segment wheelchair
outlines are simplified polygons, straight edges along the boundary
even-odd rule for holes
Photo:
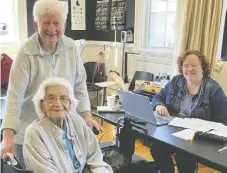
[[[7,155],[8,157],[6,162],[4,164],[2,159],[1,161],[2,163],[1,166],[1,173],[33,173],[32,171],[24,169],[22,169],[22,167],[18,161],[11,153],[7,153]],[[3,165],[6,164],[8,165]],[[8,170],[5,170],[6,169]]]

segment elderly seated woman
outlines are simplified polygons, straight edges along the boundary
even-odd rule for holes
[[[81,117],[75,112],[77,103],[78,101],[74,98],[73,89],[69,82],[62,78],[49,78],[42,83],[39,88],[33,99],[37,113],[39,118],[36,120],[26,129],[23,150],[26,167],[35,173],[83,173],[87,172],[98,173],[113,173],[112,169],[108,164],[104,162],[102,153],[98,145],[96,137],[92,131]]]

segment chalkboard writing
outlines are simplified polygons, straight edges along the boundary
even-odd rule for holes
[[[86,30],[71,30],[71,1],[69,0],[68,2],[69,8],[69,12],[67,20],[67,24],[65,32],[65,35],[72,38],[76,40],[79,39],[91,40],[102,41],[114,41],[115,37],[115,31],[111,29],[110,21],[106,21],[106,26],[102,25],[102,26],[101,30],[96,30],[96,13],[97,1],[99,0],[86,0],[85,5],[86,3],[86,15],[85,13],[86,19]],[[125,14],[124,12],[125,18],[125,22],[126,23],[122,24],[122,28],[124,24],[125,31],[128,28],[134,28],[135,4],[135,0],[125,0]],[[33,18],[32,13],[33,7],[35,0],[27,0],[27,16],[28,36],[30,36],[35,32],[33,26]],[[119,43],[120,41],[120,35],[121,31],[117,29],[117,34],[116,38]],[[109,5],[108,12],[111,13],[111,5]],[[113,0],[109,0],[109,3],[112,3]],[[111,18],[110,16],[109,19]]]
[[[109,17],[109,4],[110,6],[109,0],[99,0],[97,1],[96,10],[96,15],[95,24],[96,30],[108,31]]]
[[[125,22],[126,18],[125,20],[126,14],[126,4],[125,0],[112,0],[111,13],[111,20],[110,24],[111,26],[111,30],[116,30],[114,29],[120,30],[124,30],[125,28]]]

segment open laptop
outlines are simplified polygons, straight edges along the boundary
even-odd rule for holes
[[[120,100],[122,105],[124,109],[126,114],[130,116],[145,122],[150,123],[156,125],[165,125],[169,123],[172,119],[174,117],[168,116],[161,117],[160,115],[159,115],[154,111],[153,110],[151,103],[148,97],[125,91],[121,90],[118,90]]]

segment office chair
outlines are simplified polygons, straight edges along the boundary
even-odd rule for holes
[[[3,88],[7,89],[8,85],[9,77],[11,66],[13,62],[13,61],[7,54],[3,53],[1,55],[1,88]]]
[[[153,81],[154,77],[154,74],[149,72],[141,71],[136,71],[133,77],[129,87],[129,91],[133,91],[135,87],[135,81],[138,80]]]
[[[102,82],[106,81],[106,72],[105,65],[104,63],[92,62],[87,62],[83,64],[86,72],[87,78],[87,82],[86,80],[88,92],[96,92],[97,94],[97,98],[96,96],[97,101],[97,105],[95,106],[98,106],[98,102],[99,98],[98,99],[99,90],[100,92],[103,88],[96,85],[95,84],[95,83]]]

